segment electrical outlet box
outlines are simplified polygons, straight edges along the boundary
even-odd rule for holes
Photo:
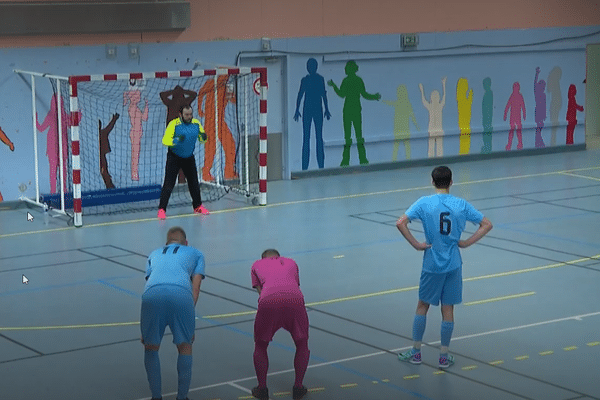
[[[401,37],[401,47],[404,49],[414,49],[418,46],[419,39],[417,34],[402,34]]]

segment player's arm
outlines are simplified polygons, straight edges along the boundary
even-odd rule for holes
[[[168,125],[166,129],[162,140],[162,144],[168,147],[172,147],[176,144],[174,144],[175,129],[177,122],[178,119],[173,119]]]
[[[410,220],[406,214],[404,214],[397,220],[396,224],[397,228],[408,242],[412,245],[411,246],[417,250],[421,251],[431,247],[431,245],[425,242],[421,243],[413,236],[409,228],[408,229],[408,224]]]
[[[259,279],[253,267],[251,270],[252,287],[256,289],[259,295],[261,294],[262,287]]]
[[[484,216],[481,221],[478,229],[474,232],[472,236],[465,240],[459,240],[458,245],[461,248],[466,248],[470,246],[478,241],[490,231],[493,227],[491,221]]]
[[[203,279],[203,275],[199,274],[197,274],[192,276],[192,288],[193,292],[194,306],[198,303],[197,302],[200,292],[201,283]]]
[[[192,122],[193,123],[197,124],[199,129],[198,138],[199,142],[201,143],[205,143],[207,140],[207,136],[203,127],[199,120],[195,119],[193,119]]]

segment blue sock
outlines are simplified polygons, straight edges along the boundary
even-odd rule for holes
[[[151,392],[153,398],[161,398],[162,395],[161,390],[161,376],[159,355],[158,351],[149,350],[145,350],[144,361]]]
[[[413,340],[419,342],[421,342],[423,337],[426,325],[426,316],[424,315],[415,315],[413,325]]]
[[[177,363],[178,379],[178,392],[177,399],[186,399],[189,389],[191,381],[191,377],[193,356],[191,355],[185,355],[179,354]]]
[[[448,347],[449,346],[453,330],[454,324],[454,322],[450,321],[442,321],[441,326],[441,345],[444,346]]]

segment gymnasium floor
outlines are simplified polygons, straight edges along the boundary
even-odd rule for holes
[[[145,256],[164,243],[166,231],[176,224],[186,229],[190,244],[205,252],[207,274],[196,310],[198,315],[190,399],[250,399],[250,390],[256,383],[253,366],[253,315],[258,296],[250,287],[250,266],[265,248],[273,247],[296,260],[300,268],[301,286],[309,308],[311,361],[305,378],[310,400],[331,399],[600,399],[600,235],[600,149],[575,152],[450,164],[455,176],[451,193],[468,199],[494,223],[494,229],[479,243],[463,251],[464,303],[456,307],[454,332],[450,350],[457,363],[444,373],[437,368],[440,322],[439,308],[432,307],[428,316],[422,366],[399,363],[395,353],[412,345],[411,335],[422,256],[405,242],[393,223],[416,198],[431,193],[430,166],[269,183],[268,207],[253,207],[232,198],[206,204],[213,214],[205,217],[190,215],[190,209],[172,210],[166,222],[155,220],[155,212],[84,218],[85,227],[72,228],[56,217],[45,226],[39,212],[25,208],[0,212],[0,399],[33,399],[140,400],[150,396],[143,363],[143,349],[139,341],[139,310],[144,281]],[[269,348],[270,364],[269,387],[272,399],[290,399],[293,380],[293,343],[286,331],[280,331]],[[160,351],[164,399],[174,400],[177,385],[176,350],[167,334]],[[411,228],[422,238],[421,225],[414,223]],[[33,222],[25,221],[28,210],[35,217]],[[467,225],[467,235],[476,229]],[[30,283],[21,283],[24,274]]]

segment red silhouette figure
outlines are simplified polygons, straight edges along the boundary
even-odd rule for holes
[[[584,110],[583,106],[577,104],[575,96],[576,96],[577,90],[575,84],[570,84],[568,92],[568,102],[566,118],[567,119],[566,138],[566,145],[573,144],[573,138],[575,126],[577,125],[577,120],[576,116],[578,111],[582,111]]]
[[[234,179],[239,177],[235,170],[236,146],[233,136],[225,121],[225,110],[228,103],[235,104],[236,100],[234,91],[228,87],[227,82],[230,76],[224,75],[220,75],[217,79],[217,98],[218,130],[218,140],[220,140],[225,156],[224,180]],[[205,145],[205,150],[204,165],[202,171],[202,179],[206,181],[215,181],[210,171],[213,165],[216,149],[216,143],[217,139],[215,117],[215,104],[214,79],[208,79],[198,93],[198,115],[204,118],[204,126],[207,136],[207,141]],[[204,109],[202,106],[204,102]]]
[[[43,132],[48,129],[47,138],[47,143],[46,154],[48,158],[50,167],[49,173],[50,177],[50,186],[52,194],[56,193],[56,188],[58,176],[57,172],[59,168],[59,148],[58,125],[57,95],[53,93],[50,104],[50,108],[41,125],[36,114],[36,124],[38,131]],[[63,190],[66,191],[68,148],[68,139],[69,117],[64,107],[61,107],[62,143],[63,165]],[[63,98],[61,104],[64,104]]]
[[[526,120],[526,112],[525,103],[522,95],[520,92],[520,84],[516,81],[513,85],[513,91],[506,105],[504,113],[504,121],[506,121],[508,111],[510,110],[510,128],[506,150],[510,151],[512,146],[512,142],[515,129],[516,129],[518,141],[517,149],[523,149],[522,136],[521,109],[523,112],[523,120]]]
[[[0,141],[7,145],[8,146],[10,150],[14,152],[14,145],[6,135],[0,126]],[[1,192],[0,193],[0,202],[4,201],[3,200],[3,198]]]

